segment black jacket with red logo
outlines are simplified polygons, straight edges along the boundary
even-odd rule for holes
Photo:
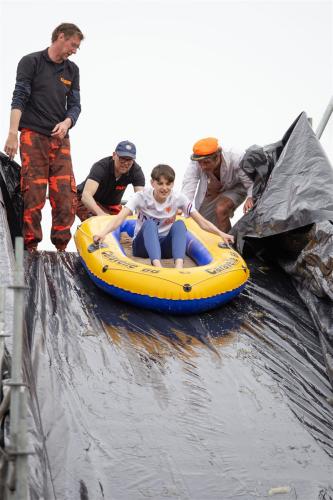
[[[73,127],[76,122],[81,110],[80,100],[79,69],[72,61],[66,60],[61,63],[55,63],[48,57],[48,49],[23,56],[18,65],[15,89],[13,94],[12,109],[20,109],[22,113],[19,128],[27,128],[49,136],[57,123],[61,122],[67,117],[71,118]]]
[[[86,180],[77,186],[78,193],[82,193],[87,179],[91,179],[95,181],[99,184],[98,188],[94,196],[95,201],[96,201],[102,205],[117,205],[121,203],[121,200],[127,185],[131,184],[134,186],[145,186],[145,179],[144,174],[140,166],[135,161],[127,173],[122,175],[117,180],[114,171],[114,161],[112,157],[107,157],[100,160],[93,165]]]

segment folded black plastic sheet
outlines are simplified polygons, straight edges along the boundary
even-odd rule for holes
[[[252,279],[240,297],[218,310],[196,316],[173,317],[136,309],[112,299],[94,286],[85,273],[76,254],[42,253],[38,256],[28,256],[26,263],[27,296],[26,316],[30,355],[26,362],[35,381],[37,398],[31,400],[31,415],[40,417],[42,436],[31,435],[38,457],[47,457],[31,487],[31,499],[37,499],[42,491],[45,498],[66,500],[107,499],[125,500],[154,499],[268,499],[274,488],[284,488],[284,499],[333,499],[333,425],[330,384],[325,373],[323,356],[316,330],[306,308],[295,292],[288,276],[274,267],[264,266],[258,261],[249,261]]]
[[[22,216],[23,202],[20,190],[20,167],[15,161],[10,161],[8,157],[1,152],[0,153],[0,183],[1,197],[6,208],[6,216],[12,240],[13,246],[15,237],[22,235]]]
[[[279,142],[264,147],[253,146],[247,150],[242,163],[242,168],[254,181],[254,188],[255,210],[248,213],[237,225],[237,237],[239,246],[245,237],[262,238],[272,236],[312,224],[329,220],[333,220],[333,200],[332,196],[333,170],[325,152],[310,125],[305,113],[301,113]]]
[[[240,220],[232,230],[236,236],[238,249],[245,254],[258,253],[267,260],[275,259],[292,277],[296,288],[307,306],[317,328],[329,377],[333,386],[333,195],[333,169],[321,145],[310,126],[305,113],[301,113],[280,141],[264,147],[254,146],[247,151],[241,166],[254,181],[254,192],[255,208]]]

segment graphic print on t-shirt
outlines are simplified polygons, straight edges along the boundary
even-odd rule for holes
[[[167,235],[172,225],[176,219],[178,209],[182,210],[187,217],[195,210],[188,198],[182,193],[176,192],[172,192],[164,203],[157,202],[154,197],[152,188],[147,188],[142,191],[136,193],[125,205],[132,213],[137,212],[138,221],[137,222],[134,237],[139,232],[144,221],[149,220],[154,220],[158,227],[159,236],[163,237]]]

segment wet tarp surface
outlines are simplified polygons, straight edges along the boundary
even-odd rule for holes
[[[333,445],[331,391],[317,334],[310,316],[295,291],[287,275],[256,261],[250,262],[252,278],[244,294],[219,310],[197,316],[175,318],[135,309],[112,299],[94,286],[84,272],[76,254],[42,253],[38,256],[27,257],[26,276],[28,287],[26,317],[31,357],[27,365],[31,366],[36,392],[31,402],[31,416],[40,423],[40,434],[34,432],[31,438],[36,447],[31,498],[84,499],[222,499],[268,499],[270,488],[287,487],[283,499],[333,499]]]
[[[26,322],[24,356],[24,375],[30,389],[29,408],[29,443],[35,453],[29,457],[29,482],[31,499],[84,500],[138,500],[142,499],[223,500],[247,500],[271,498],[273,492],[284,491],[277,498],[311,500],[333,500],[333,437],[332,394],[317,326],[296,291],[289,276],[273,264],[252,257],[248,259],[251,279],[244,292],[232,302],[218,310],[195,316],[175,318],[133,308],[112,299],[94,286],[85,273],[76,254],[43,253],[26,257]],[[0,225],[0,267],[4,275],[13,263],[8,229],[5,222]],[[6,358],[10,358],[11,344],[8,338]],[[5,219],[4,204],[0,204],[0,216]],[[6,429],[1,428],[2,445]]]

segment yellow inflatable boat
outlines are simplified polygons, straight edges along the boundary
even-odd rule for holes
[[[77,248],[83,264],[89,275],[98,287],[115,297],[137,306],[173,314],[189,314],[202,312],[219,306],[232,299],[240,293],[249,277],[249,271],[242,257],[230,247],[220,247],[221,239],[217,236],[202,230],[191,217],[183,219],[188,231],[186,253],[194,262],[193,266],[181,269],[169,268],[158,268],[126,256],[121,240],[121,233],[126,233],[133,238],[136,216],[128,217],[120,228],[106,236],[104,243],[98,246],[93,243],[93,235],[99,233],[111,216],[100,216],[88,219],[79,226],[74,237]]]

